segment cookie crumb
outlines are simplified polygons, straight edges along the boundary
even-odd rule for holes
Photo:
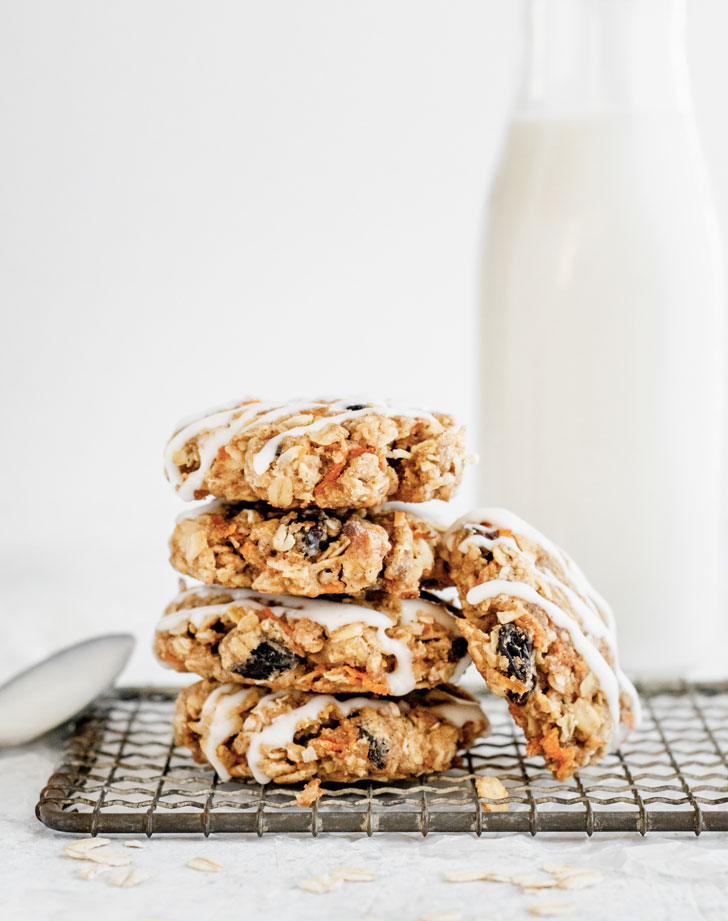
[[[531,914],[537,916],[557,916],[567,914],[573,909],[573,905],[569,903],[559,902],[541,901],[543,902],[533,903],[525,908]]]
[[[108,885],[114,886],[120,888],[129,888],[137,885],[149,878],[149,874],[141,870],[131,868],[122,868],[114,870],[109,876],[107,881]]]
[[[124,842],[124,846],[128,848],[142,849],[144,845],[140,842],[136,840],[128,840]]]
[[[305,807],[312,806],[323,794],[321,787],[321,782],[319,778],[312,778],[305,786],[302,790],[296,793],[296,803],[300,806]]]
[[[486,776],[480,776],[475,779],[475,785],[478,796],[481,800],[498,800],[508,798],[508,791],[502,782],[497,777],[490,775]],[[481,808],[487,812],[507,812],[509,807],[507,803],[501,803],[481,802]]]
[[[204,872],[212,872],[216,873],[224,870],[224,866],[210,859],[202,857],[196,857],[191,859],[187,863],[187,867],[196,870]]]

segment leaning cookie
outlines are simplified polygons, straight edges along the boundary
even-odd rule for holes
[[[403,598],[417,598],[423,585],[442,587],[442,568],[437,559],[441,529],[408,511],[383,506],[375,509],[328,511],[317,509],[283,511],[260,505],[231,504],[216,500],[202,508],[180,518],[170,539],[171,563],[180,572],[203,582],[231,587],[251,587],[259,591],[315,597],[322,594],[357,594],[363,591],[380,590]]]
[[[359,508],[376,506],[390,498],[412,503],[450,498],[461,479],[464,460],[464,432],[449,415],[355,399],[294,400],[289,402],[264,402],[252,399],[212,410],[179,423],[165,450],[166,475],[182,499],[191,500],[211,495],[231,501],[264,501],[278,508],[318,507],[325,508]]]
[[[470,662],[467,645],[459,630],[460,620],[452,615],[444,605],[424,599],[402,601],[390,596],[377,596],[377,600],[360,603],[257,594],[250,590],[200,587],[185,590],[169,605],[156,630],[154,648],[159,661],[173,668],[223,682],[264,685],[275,690],[291,689],[329,693],[368,693],[396,695],[457,680]]]
[[[460,625],[475,664],[493,693],[508,698],[511,715],[526,734],[528,755],[542,754],[548,766],[560,780],[571,776],[579,767],[599,761],[613,744],[618,744],[639,718],[639,702],[635,689],[619,669],[613,613],[569,557],[527,523],[505,509],[477,509],[460,519],[445,537],[444,548],[452,579],[457,587],[467,622]]]
[[[428,691],[418,691],[399,699],[357,697],[341,699],[328,695],[289,691],[268,694],[262,689],[203,681],[182,690],[178,696],[174,724],[175,744],[189,748],[195,761],[210,764],[224,782],[233,777],[252,777],[260,783],[290,784],[315,779],[334,782],[354,782],[362,780],[393,780],[448,770],[458,750],[466,749],[489,730],[488,722],[477,702],[463,691],[449,686]]]

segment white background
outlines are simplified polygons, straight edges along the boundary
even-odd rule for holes
[[[179,504],[162,478],[161,449],[176,417],[243,393],[279,396],[364,390],[416,399],[473,420],[475,277],[487,188],[516,82],[520,49],[519,4],[505,0],[267,0],[263,2],[104,2],[5,0],[0,7],[0,293],[3,323],[0,341],[2,521],[0,555],[3,626],[0,676],[56,646],[101,630],[131,628],[143,638],[131,675],[166,679],[153,665],[147,642],[159,611],[174,592],[175,579],[166,562],[166,540]],[[689,53],[698,117],[721,218],[728,218],[728,131],[726,115],[728,5],[720,0],[689,0]]]

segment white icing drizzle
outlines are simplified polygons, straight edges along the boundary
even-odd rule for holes
[[[472,659],[469,654],[465,654],[459,662],[449,680],[449,683],[456,685],[472,663]]]
[[[587,663],[596,676],[607,701],[615,726],[620,722],[619,691],[616,674],[598,650],[582,631],[577,621],[564,612],[559,606],[546,599],[533,588],[525,583],[502,580],[493,580],[474,587],[467,594],[467,603],[475,605],[499,595],[507,595],[538,606],[544,610],[555,625],[568,631],[574,647]]]
[[[214,767],[221,780],[226,781],[230,780],[230,774],[218,756],[217,751],[219,745],[224,743],[235,733],[236,723],[240,720],[239,707],[250,692],[250,688],[239,689],[231,684],[224,684],[217,687],[206,699],[201,710],[200,720],[202,724],[209,718],[206,731],[201,734],[199,744],[201,750],[210,764]]]
[[[400,622],[407,625],[417,622],[419,613],[424,613],[430,616],[452,634],[459,634],[456,617],[448,611],[445,607],[425,599],[401,600]]]
[[[264,607],[256,604],[252,598],[243,599],[237,594],[248,590],[226,588],[221,586],[212,585],[188,588],[177,595],[173,603],[177,604],[192,596],[203,598],[213,598],[223,596],[231,596],[235,600],[189,608],[185,607],[163,615],[158,622],[155,628],[157,632],[173,631],[183,623],[189,623],[199,629],[206,620],[226,611],[237,604],[244,603],[253,607]]]
[[[205,514],[209,514],[215,511],[222,506],[228,504],[222,499],[216,498],[210,501],[187,509],[176,516],[175,523],[178,524],[186,520],[196,518]]]
[[[445,691],[441,691],[450,701],[439,704],[430,705],[429,709],[436,714],[459,728],[463,726],[468,722],[482,722],[487,720],[480,705],[475,701],[465,701]]]
[[[482,534],[473,533],[461,541],[457,549],[464,554],[469,546],[477,546],[491,551],[496,544],[507,546],[519,553],[521,552],[515,540],[511,537],[505,536],[493,538],[489,538]]]
[[[278,447],[283,439],[313,432],[332,424],[336,424],[373,413],[394,417],[424,418],[433,421],[434,417],[427,411],[372,402],[360,397],[352,397],[339,400],[297,400],[275,403],[249,402],[243,405],[243,400],[185,418],[179,423],[165,450],[165,468],[169,479],[182,499],[193,500],[220,449],[248,427],[268,424],[280,418],[325,408],[331,415],[313,418],[309,423],[289,429],[271,437],[253,457],[253,470],[258,475],[265,473],[274,459]],[[199,467],[184,479],[172,458],[189,440],[198,436]],[[363,409],[349,410],[347,406],[365,404]]]
[[[179,602],[191,596],[208,597],[218,596],[223,594],[232,595],[241,590],[233,588],[229,588],[219,585],[214,584],[210,585],[197,585],[188,587],[179,592],[174,601]]]
[[[175,433],[169,441],[165,450],[165,467],[168,477],[177,490],[179,497],[189,502],[195,498],[195,491],[199,489],[219,450],[234,437],[252,424],[266,424],[280,417],[312,406],[304,401],[296,401],[289,404],[264,403],[259,401],[231,408],[227,406],[195,417]],[[183,480],[179,469],[173,460],[174,455],[192,438],[203,432],[208,433],[198,439],[199,466]]]
[[[379,642],[383,652],[394,657],[396,662],[394,670],[385,675],[389,693],[396,696],[402,696],[415,688],[416,681],[412,665],[412,653],[405,643],[388,636],[386,629],[396,626],[386,614],[370,609],[360,608],[354,613],[346,612],[346,608],[355,606],[325,601],[326,607],[312,606],[299,611],[293,610],[286,612],[289,619],[307,618],[324,626],[330,635],[340,627],[357,622],[363,623],[376,629]]]
[[[490,525],[492,529],[511,530],[515,535],[520,534],[543,547],[549,555],[556,559],[574,584],[585,598],[598,610],[601,603],[606,610],[602,611],[608,622],[613,620],[611,609],[601,596],[595,591],[581,570],[571,558],[544,535],[514,513],[502,508],[479,508],[470,512],[458,520],[452,528],[449,542],[451,546],[454,534],[459,528],[469,523],[481,523]]]
[[[365,697],[355,697],[341,702],[331,695],[316,695],[300,707],[280,715],[272,720],[270,724],[251,737],[247,755],[248,764],[256,781],[262,784],[268,783],[272,779],[260,768],[261,754],[261,747],[265,745],[272,749],[283,748],[293,741],[296,732],[303,723],[315,720],[328,705],[334,705],[343,716],[347,716],[353,711],[367,708],[391,710],[393,704],[403,713],[410,709],[405,701],[381,700]],[[474,702],[460,700],[452,695],[447,695],[453,702],[431,705],[426,705],[428,709],[459,728],[469,721],[483,721],[485,717],[479,705]],[[261,699],[251,713],[264,709],[268,702],[274,699],[272,695]]]
[[[329,404],[329,410],[333,411],[333,415],[320,417],[307,424],[292,428],[270,438],[262,448],[255,455],[253,461],[253,467],[256,474],[261,475],[266,472],[275,457],[278,447],[285,438],[306,435],[326,427],[331,424],[337,424],[374,413],[391,417],[401,417],[435,419],[430,413],[420,409],[393,407],[387,404],[368,403],[363,409],[353,410],[345,409],[350,405],[356,405],[366,401],[349,398]]]
[[[431,500],[425,503],[408,503],[392,500],[383,503],[372,509],[372,513],[402,512],[423,522],[429,526],[441,531],[449,528],[451,519],[447,516],[447,503],[443,500]]]
[[[267,784],[272,779],[260,768],[261,754],[261,747],[265,745],[272,749],[283,748],[292,741],[299,726],[307,722],[314,722],[327,706],[334,705],[343,716],[348,716],[352,711],[367,707],[379,710],[390,709],[390,704],[395,702],[364,697],[351,698],[344,701],[339,701],[331,695],[316,695],[303,705],[274,718],[271,723],[258,732],[252,735],[247,753],[247,761],[254,778],[260,784]],[[251,712],[253,714],[262,710],[273,697],[267,696],[261,700]]]
[[[233,600],[177,610],[163,616],[156,627],[157,631],[173,631],[184,623],[190,623],[198,630],[208,619],[223,613],[232,607],[242,605],[256,609],[269,609],[275,614],[291,620],[308,619],[323,626],[330,635],[340,628],[357,622],[375,628],[383,651],[396,659],[395,669],[386,676],[389,693],[395,696],[402,696],[415,688],[416,680],[412,665],[412,654],[405,642],[389,637],[386,631],[398,625],[387,614],[363,606],[327,600],[302,598],[291,596],[263,595],[248,589],[228,589],[218,586],[206,586],[186,590],[176,597],[175,604],[193,595],[212,597],[223,595],[231,596]],[[440,605],[422,599],[402,601],[399,622],[406,626],[417,621],[420,612],[429,615],[452,635],[458,635],[457,619]]]
[[[183,624],[193,625],[198,632],[207,621],[214,618],[230,609],[234,605],[228,602],[221,604],[200,606],[193,608],[183,608],[163,615],[156,627],[156,632],[173,632]]]
[[[535,559],[520,548],[514,538],[506,535],[489,538],[482,534],[475,533],[462,540],[458,549],[464,553],[470,544],[490,549],[497,544],[507,546],[528,559],[533,566],[539,578],[561,591],[582,620],[582,626],[562,609],[525,583],[501,579],[475,586],[467,595],[468,603],[475,604],[503,593],[539,605],[556,625],[568,631],[574,646],[583,657],[599,681],[613,719],[613,745],[617,740],[617,728],[620,724],[619,689],[631,696],[634,726],[641,722],[641,706],[636,690],[619,666],[617,653],[615,620],[611,608],[603,598],[591,585],[573,560],[536,529],[510,511],[499,508],[481,508],[470,512],[455,523],[446,539],[451,550],[455,535],[463,526],[474,524],[488,530],[509,530],[515,535],[521,535],[542,546],[551,557],[557,561],[578,590],[578,594],[550,571],[535,566]],[[591,637],[603,640],[611,650],[615,664],[612,668],[593,643]]]
[[[203,411],[199,411],[185,416],[178,420],[174,430],[174,434],[198,421],[214,414],[230,410],[234,410],[244,404],[255,400],[258,398],[249,395],[242,397]]]

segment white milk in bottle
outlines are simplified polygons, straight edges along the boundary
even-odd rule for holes
[[[529,45],[521,96],[509,128],[489,204],[484,254],[480,353],[480,494],[488,503],[508,506],[564,546],[615,608],[624,667],[639,676],[674,676],[715,664],[719,611],[718,588],[722,563],[721,492],[723,302],[718,239],[692,120],[682,50],[682,2],[674,0],[530,0]]]

